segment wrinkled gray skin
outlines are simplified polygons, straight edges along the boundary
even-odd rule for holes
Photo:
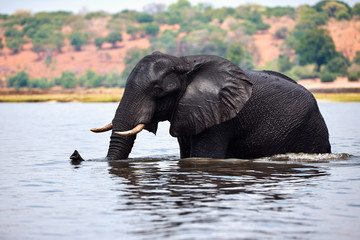
[[[230,61],[216,56],[204,55],[177,57],[156,52],[151,55],[145,57],[138,63],[129,76],[123,97],[116,111],[113,121],[113,127],[107,159],[127,159],[131,150],[136,136],[119,136],[113,131],[124,131],[132,129],[138,124],[146,124],[146,129],[151,132],[156,133],[158,121],[167,121],[171,123],[170,134],[178,139],[180,148],[181,158],[193,157],[216,158],[255,158],[284,153],[326,153],[331,152],[327,127],[319,111],[316,101],[311,93],[291,79],[279,73],[270,71],[244,71]]]

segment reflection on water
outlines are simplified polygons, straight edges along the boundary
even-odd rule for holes
[[[231,159],[133,159],[122,161],[109,161],[109,175],[123,187],[118,189],[119,205],[115,210],[122,212],[134,212],[143,216],[147,215],[142,223],[138,223],[142,229],[130,232],[140,236],[157,236],[170,237],[177,233],[180,229],[189,231],[185,238],[197,238],[217,237],[221,239],[228,238],[228,230],[242,238],[267,235],[272,236],[280,236],[286,234],[292,236],[304,234],[315,231],[314,224],[317,219],[305,216],[298,216],[293,204],[301,204],[305,209],[310,202],[298,199],[305,198],[315,198],[317,194],[306,189],[313,188],[328,175],[327,168],[300,163],[284,162],[284,156],[271,159],[262,159],[254,161]],[[323,159],[345,159],[348,157],[342,155],[336,156],[324,155]],[[283,227],[292,229],[289,231],[277,233],[272,229],[275,223],[275,229],[279,230]],[[198,235],[199,231],[203,233],[216,230],[216,235]],[[312,162],[320,156],[309,156]],[[253,224],[262,226],[260,231]]]
[[[130,159],[122,161],[106,161],[98,157],[105,156],[109,139],[109,134],[92,134],[88,129],[103,123],[112,118],[118,104],[0,104],[0,112],[7,113],[0,120],[0,193],[0,239],[214,239],[360,239],[359,227],[360,223],[360,129],[358,125],[360,104],[322,103],[320,108],[329,127],[331,144],[334,154],[288,154],[254,160],[226,159],[179,159],[177,141],[169,137],[168,124],[160,125],[156,137],[144,131],[138,136]],[[94,159],[70,165],[68,157],[77,148],[85,159]]]
[[[182,205],[192,205],[194,199],[199,199],[205,198],[210,201],[217,201],[218,199],[212,199],[208,197],[220,194],[237,194],[241,193],[254,194],[264,194],[265,199],[283,199],[287,196],[281,196],[275,191],[265,191],[266,188],[270,188],[275,186],[283,181],[292,182],[299,184],[304,182],[311,178],[317,178],[328,175],[325,170],[317,167],[291,163],[281,164],[268,162],[261,162],[249,160],[240,160],[194,159],[182,159],[169,162],[165,159],[161,160],[157,159],[146,161],[140,160],[122,161],[115,161],[109,162],[109,173],[114,176],[122,178],[129,186],[130,193],[129,197],[139,199],[145,196],[144,203],[152,204],[152,201],[147,202],[149,196],[162,194],[168,197],[180,197],[186,201],[182,201]],[[188,195],[192,197],[187,199]]]

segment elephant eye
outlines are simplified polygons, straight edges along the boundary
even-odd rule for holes
[[[154,86],[153,91],[153,92],[155,96],[161,95],[161,94],[163,91],[161,87],[159,86]]]

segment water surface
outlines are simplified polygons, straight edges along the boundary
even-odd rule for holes
[[[93,134],[87,129],[108,123],[113,117],[117,104],[112,103],[98,104],[66,103],[0,104],[0,164],[0,239],[221,239],[360,239],[359,229],[360,225],[360,103],[321,103],[320,108],[329,127],[333,155],[286,155],[252,161],[236,159],[179,159],[177,141],[168,134],[169,125],[165,123],[160,126],[157,137],[144,131],[138,137],[129,160],[107,162],[100,159],[106,155],[110,134]],[[73,166],[68,159],[75,148],[86,158],[96,159]]]

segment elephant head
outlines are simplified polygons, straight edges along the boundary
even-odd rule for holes
[[[158,122],[167,120],[171,122],[170,133],[173,137],[195,135],[210,127],[233,118],[243,107],[251,95],[252,85],[242,70],[228,60],[219,57],[202,55],[177,57],[156,52],[145,57],[137,64],[128,77],[123,97],[117,109],[112,123],[100,128],[90,129],[95,132],[101,132],[113,129],[107,156],[108,159],[122,159],[127,158],[132,148],[137,133],[144,129],[156,133]]]

